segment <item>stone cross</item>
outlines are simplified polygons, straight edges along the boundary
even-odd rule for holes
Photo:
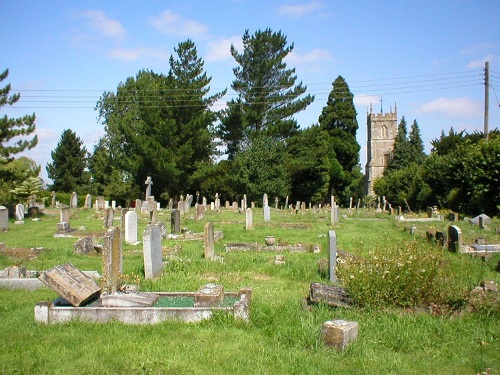
[[[150,176],[148,176],[145,182],[145,183],[147,186],[146,190],[146,194],[145,199],[147,200],[150,195],[151,197],[151,187],[153,184],[152,180]]]

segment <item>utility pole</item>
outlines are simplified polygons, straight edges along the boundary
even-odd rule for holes
[[[489,61],[485,61],[485,93],[484,114],[484,136],[487,142],[489,135],[488,136],[489,131],[489,78]]]

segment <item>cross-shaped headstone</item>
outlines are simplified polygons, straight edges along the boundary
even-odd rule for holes
[[[150,195],[151,197],[151,185],[153,185],[153,184],[152,180],[150,176],[148,176],[145,182],[146,185],[148,185],[146,189],[146,195],[145,199],[147,200]]]

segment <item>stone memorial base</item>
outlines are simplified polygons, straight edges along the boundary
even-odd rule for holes
[[[342,351],[352,342],[356,340],[358,336],[359,327],[358,323],[353,321],[339,320],[334,320],[325,322],[322,327],[322,332],[323,338],[325,345],[335,347],[337,350]]]

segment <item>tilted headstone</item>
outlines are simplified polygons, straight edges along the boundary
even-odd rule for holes
[[[121,290],[121,280],[123,269],[123,255],[121,239],[121,233],[120,228],[114,227],[109,229],[104,236],[103,247],[103,289],[108,293],[112,293]]]
[[[145,279],[152,279],[156,277],[163,269],[163,268],[161,239],[162,239],[158,226],[149,224],[146,228],[143,233],[143,249],[144,263]]]
[[[77,254],[87,254],[93,252],[94,248],[93,236],[86,236],[79,239],[73,244],[74,252]]]
[[[454,225],[450,225],[448,229],[448,250],[454,252],[461,252],[462,250],[462,233],[460,228]]]
[[[251,208],[247,208],[246,213],[246,229],[248,230],[253,229],[253,212]]]
[[[8,229],[8,211],[7,207],[4,206],[0,206],[0,232],[9,230]]]
[[[215,254],[214,245],[215,241],[214,236],[214,230],[213,223],[208,221],[205,225],[204,232],[204,255],[205,259],[210,259],[214,258]]]
[[[181,220],[180,217],[180,211],[175,209],[171,211],[171,232],[174,233],[180,233]]]
[[[336,267],[337,259],[336,261],[337,254],[336,237],[336,233],[334,230],[330,230],[329,233],[328,243],[329,249],[329,279],[331,283],[336,282]]]
[[[137,243],[138,235],[138,217],[136,212],[134,211],[128,211],[125,215],[125,242],[129,244],[133,244]]]
[[[77,208],[78,206],[78,197],[76,192],[74,192],[71,194],[70,203],[70,208]]]
[[[16,207],[15,215],[16,221],[23,221],[24,219],[24,206],[21,204],[17,204]]]
[[[164,222],[159,222],[157,225],[159,229],[162,239],[166,239],[168,235],[167,227],[166,226]]]

